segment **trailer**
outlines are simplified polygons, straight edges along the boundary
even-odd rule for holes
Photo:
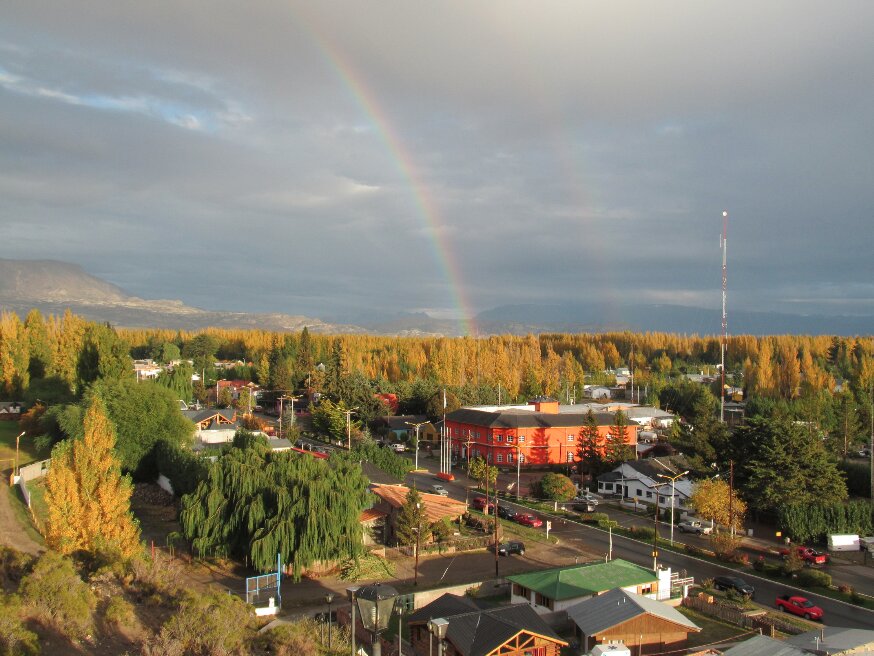
[[[828,547],[829,551],[860,551],[860,537],[856,534],[851,535],[847,534],[837,534],[835,535],[830,535],[828,539]]]

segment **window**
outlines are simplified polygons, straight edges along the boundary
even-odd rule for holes
[[[575,436],[573,435],[567,435],[567,442],[571,443],[575,441]]]
[[[604,491],[612,491],[613,489],[613,483],[602,483],[599,485],[603,486]]]
[[[575,462],[574,461],[574,455],[572,452],[568,452],[567,455],[566,461],[569,463]]]
[[[652,584],[648,584],[640,586],[639,585],[639,590],[638,594],[644,595],[653,593],[652,592]]]
[[[497,442],[503,442],[503,436],[499,435],[497,435]]]
[[[646,498],[650,499],[651,498],[653,497],[653,493],[651,491],[647,491],[646,494]]]
[[[639,487],[636,491],[637,496],[642,496],[643,494],[643,492]]]
[[[659,503],[661,504],[665,504],[666,502],[666,497],[661,495],[659,497]]]
[[[513,453],[511,452],[507,454],[507,461],[508,463],[512,463],[513,461]]]
[[[502,463],[503,461],[503,455],[499,453],[496,456],[497,461],[498,463]]]
[[[525,442],[525,437],[524,435],[520,435],[518,438],[518,441],[520,444]]]
[[[519,463],[523,463],[525,462],[525,458],[524,454],[520,453],[518,459],[519,459]]]
[[[513,443],[514,439],[512,435],[508,434],[506,436],[506,442],[509,443]]]

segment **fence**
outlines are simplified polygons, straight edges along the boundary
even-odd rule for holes
[[[776,631],[794,635],[804,633],[806,629],[767,615],[764,611],[754,614],[729,606],[709,601],[707,597],[685,597],[682,601],[682,605],[705,614],[742,627],[759,630],[765,635],[774,637]]]
[[[494,539],[492,535],[486,536],[477,536],[455,540],[448,540],[441,543],[434,542],[426,545],[420,545],[419,550],[420,555],[438,553],[443,554],[456,552],[469,551],[488,547],[494,545]],[[388,548],[401,555],[411,557],[415,555],[415,545],[400,545]]]
[[[42,461],[36,462],[19,468],[19,475],[23,481],[29,481],[44,476],[48,469],[51,459],[47,459]]]
[[[27,487],[26,481],[23,477],[19,477],[19,481],[18,483],[25,501],[26,505],[28,509],[32,509],[31,495]]]

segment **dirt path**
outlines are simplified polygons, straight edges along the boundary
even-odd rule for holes
[[[18,494],[16,488],[7,486],[9,470],[2,472],[2,485],[3,489],[0,493],[0,543],[18,550],[35,555],[42,553],[46,549],[42,545],[35,541],[26,531],[15,511],[13,504],[18,503],[18,499],[11,496]]]

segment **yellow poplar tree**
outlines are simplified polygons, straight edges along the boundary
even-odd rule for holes
[[[53,451],[51,464],[46,479],[46,502],[48,510],[46,540],[49,547],[63,554],[79,551],[95,552],[102,551],[115,552],[126,558],[132,555],[139,549],[139,528],[130,510],[131,484],[129,478],[122,476],[119,462],[114,454],[115,432],[101,400],[93,398],[84,417],[84,437],[80,440],[68,440],[58,445]]]

